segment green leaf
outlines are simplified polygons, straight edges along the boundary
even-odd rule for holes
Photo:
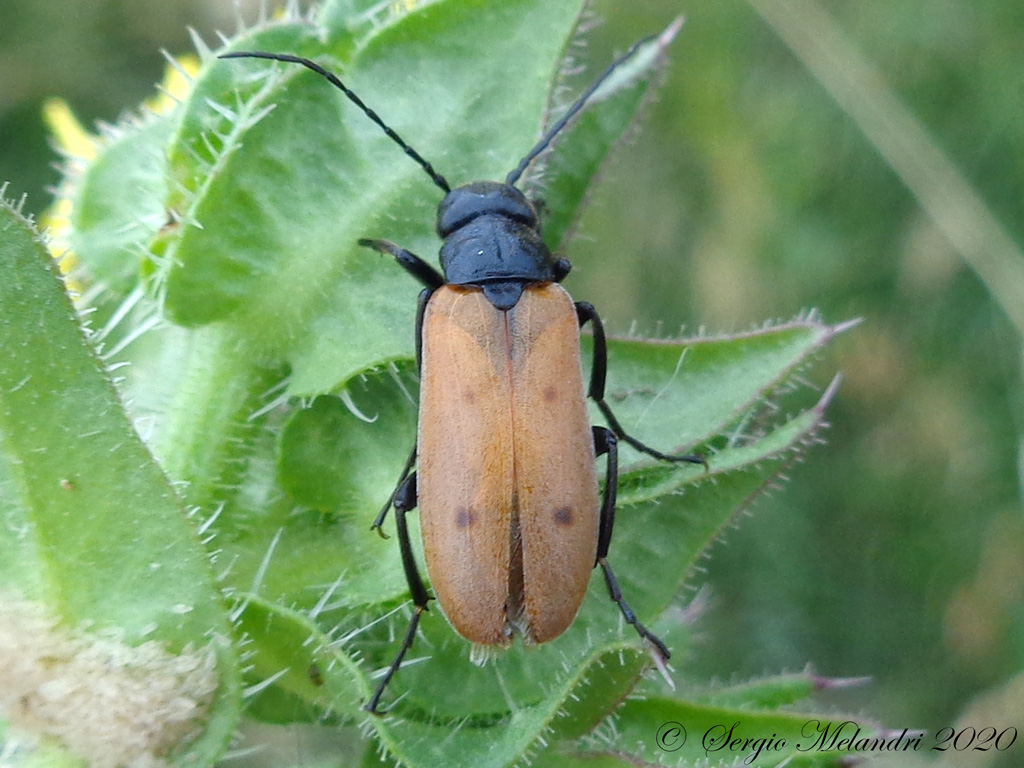
[[[769,768],[806,760],[801,765],[837,765],[840,757],[858,753],[866,742],[878,737],[885,738],[890,735],[870,723],[822,714],[781,712],[769,710],[721,708],[664,698],[652,698],[628,701],[618,711],[613,723],[621,743],[631,745],[630,751],[635,759],[668,766],[727,765],[747,764]],[[853,741],[844,749],[846,738],[864,739],[859,750]]]
[[[294,411],[281,434],[278,473],[282,486],[298,503],[320,510],[359,515],[384,503],[379,490],[396,480],[397,474],[390,468],[397,453],[408,452],[415,439],[416,405],[404,382],[410,381],[409,387],[414,390],[409,373],[395,369],[384,375],[368,376],[350,386],[343,397],[320,396],[307,408]],[[358,410],[361,405],[372,412],[362,413]]]
[[[0,625],[16,633],[15,648],[4,652],[0,688],[23,691],[24,701],[35,702],[40,682],[24,675],[57,676],[72,691],[97,691],[93,710],[104,723],[120,722],[121,732],[82,720],[83,703],[69,694],[63,710],[51,712],[52,722],[42,730],[60,735],[72,750],[87,755],[105,749],[133,754],[136,731],[153,718],[162,727],[141,740],[140,751],[165,749],[200,724],[203,733],[193,744],[177,744],[181,761],[209,766],[227,744],[239,712],[239,677],[225,611],[204,551],[171,486],[136,435],[100,362],[86,341],[54,265],[29,224],[7,203],[0,206],[0,316],[5,352],[0,362],[0,497],[5,525],[0,528]],[[194,699],[198,707],[189,724],[160,718],[170,703],[157,689],[147,690],[144,682],[162,677],[176,686],[169,693]],[[85,679],[97,673],[88,660],[97,652],[122,660],[108,666],[105,680]],[[121,737],[125,743],[97,744],[96,739]],[[205,677],[191,674],[211,664]],[[108,709],[116,704],[128,709],[116,714]]]
[[[778,675],[754,679],[746,682],[727,686],[719,685],[691,693],[690,698],[711,706],[733,708],[765,708],[774,709],[797,703],[810,697],[819,690],[846,687],[866,682],[866,678],[840,679],[823,678],[807,670],[800,673]]]
[[[574,729],[561,722],[567,718],[576,718],[594,706],[593,678],[600,677],[622,682],[634,680],[642,667],[643,653],[625,644],[612,642],[591,650],[570,673],[550,682],[549,696],[537,703],[519,707],[497,719],[474,723],[471,718],[446,722],[433,718],[404,719],[390,716],[377,726],[377,736],[394,758],[407,765],[426,766],[477,765],[485,768],[509,765],[547,744],[547,739]],[[610,701],[606,699],[603,710],[607,711]]]
[[[560,135],[544,162],[543,179],[527,178],[527,187],[538,187],[542,205],[543,234],[546,242],[553,251],[564,247],[572,228],[579,216],[591,185],[596,179],[605,160],[633,122],[647,100],[664,62],[665,50],[678,32],[682,20],[677,20],[660,35],[645,42],[632,50],[613,76],[596,92],[587,108]],[[549,104],[549,123],[560,117],[565,108]]]
[[[73,182],[77,190],[71,223],[71,246],[92,279],[103,281],[110,290],[121,296],[126,295],[137,280],[140,265],[146,256],[148,243],[169,223],[169,210],[164,206],[169,187],[164,165],[164,153],[173,125],[168,117],[147,116],[133,119],[132,124],[108,132],[98,144],[97,155]]]
[[[649,444],[682,451],[721,435],[724,447],[732,452],[762,435],[768,402],[784,384],[812,359],[837,335],[849,327],[845,324],[830,326],[811,316],[765,330],[720,337],[675,340],[609,339],[607,399],[630,434]]]
[[[257,681],[275,680],[275,687],[262,689],[291,695],[290,703],[302,702],[308,706],[310,720],[315,721],[325,712],[360,718],[359,703],[368,699],[372,688],[359,670],[357,661],[319,628],[312,617],[269,601],[251,593],[240,593],[236,596],[242,601],[239,611],[239,627],[252,642],[254,649],[249,675]],[[288,722],[305,720],[291,711],[280,712],[276,718],[268,718],[267,706],[263,706],[261,713],[264,718]]]
[[[581,755],[574,755],[552,750],[551,752],[541,754],[531,765],[541,768],[635,768],[639,763],[625,756],[613,754],[604,754],[593,752]]]

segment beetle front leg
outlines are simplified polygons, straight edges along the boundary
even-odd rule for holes
[[[611,429],[618,438],[625,441],[637,450],[662,461],[697,463],[703,465],[705,470],[709,469],[707,458],[698,454],[667,454],[652,448],[626,433],[605,400],[605,389],[607,369],[607,345],[603,324],[593,305],[586,302],[576,302],[575,305],[580,326],[588,322],[592,323],[594,338],[593,358],[588,396],[593,399],[608,422]]]
[[[617,497],[618,477],[618,445],[615,433],[604,427],[592,427],[596,456],[607,455],[605,485],[600,514],[598,543],[596,564],[601,566],[611,599],[617,604],[626,622],[633,626],[641,638],[651,643],[663,661],[670,659],[670,653],[665,644],[642,624],[624,598],[607,558],[613,531]]]
[[[430,290],[435,290],[445,284],[443,276],[433,267],[420,257],[388,240],[363,238],[358,240],[359,245],[393,256],[403,268]]]
[[[382,714],[377,708],[384,691],[400,667],[406,654],[413,644],[421,615],[428,609],[428,603],[431,598],[418,571],[408,531],[405,515],[417,506],[417,475],[411,472],[394,494],[395,519],[404,572],[414,604],[414,612],[400,648],[370,700],[364,709],[374,714]]]

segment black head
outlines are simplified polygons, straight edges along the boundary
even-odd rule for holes
[[[470,183],[449,192],[439,205],[437,219],[437,233],[443,239],[478,216],[484,214],[493,214],[505,216],[531,228],[537,229],[538,217],[535,209],[522,193],[512,185],[488,181],[479,181]]]
[[[568,260],[554,257],[540,235],[538,218],[534,208],[522,193],[512,185],[480,180],[449,191],[438,208],[437,232],[444,241],[440,253],[440,260],[446,281],[453,285],[479,285],[496,308],[506,310],[514,307],[527,284],[539,282],[558,282],[568,274],[570,267]]]

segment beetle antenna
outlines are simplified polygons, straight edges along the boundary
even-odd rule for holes
[[[549,148],[555,138],[566,126],[586,105],[595,92],[607,81],[617,68],[623,64],[633,56],[639,48],[658,38],[658,33],[641,39],[631,46],[627,52],[612,62],[588,89],[583,92],[559,120],[551,126],[539,141],[521,161],[518,165],[506,178],[506,184],[514,185],[532,161]]]
[[[288,54],[247,51],[238,51],[219,55],[221,59],[238,58],[254,58],[272,60],[299,64],[319,74],[337,88],[371,120],[381,128],[387,136],[402,148],[405,154],[421,166],[435,184],[447,194],[451,189],[446,179],[434,169],[432,165],[409,145],[351,90],[333,73],[309,59]]]

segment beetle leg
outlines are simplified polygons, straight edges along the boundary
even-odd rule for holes
[[[663,661],[670,658],[670,653],[664,643],[641,623],[623,597],[615,577],[607,560],[614,524],[617,497],[618,477],[618,457],[617,436],[610,429],[603,427],[592,427],[596,456],[607,455],[607,462],[605,486],[600,515],[598,544],[596,563],[602,568],[611,599],[617,604],[626,622],[632,625],[641,637],[652,644]]]
[[[395,500],[399,490],[406,481],[415,463],[417,456],[417,446],[414,442],[413,448],[402,471],[396,487],[376,517],[370,529],[375,530],[383,538],[388,538],[382,528],[388,512]],[[421,372],[422,362],[422,335],[423,321],[427,304],[434,289],[426,288],[419,294],[415,330],[415,344],[417,372]]]
[[[432,288],[428,287],[423,289],[419,295],[417,305],[417,311],[415,323],[415,349],[417,374],[422,374],[423,323],[428,302],[436,288]]]
[[[600,513],[597,558],[598,562],[607,556],[612,536],[617,500],[618,476],[618,455],[617,438],[613,432],[606,427],[594,426],[592,430],[596,456],[607,455],[607,460],[605,486]]]
[[[406,654],[414,642],[419,621],[423,612],[427,610],[430,597],[419,573],[413,553],[405,517],[406,513],[417,506],[417,475],[411,472],[394,493],[394,503],[397,532],[404,571],[414,605],[414,612],[401,646],[395,657],[365,708],[370,713],[381,714],[377,708],[381,698],[387,686],[400,667]]]
[[[418,256],[388,240],[363,238],[358,241],[359,245],[371,248],[379,252],[388,254],[394,257],[403,268],[428,288],[433,291],[445,284],[443,276],[433,267]]]
[[[603,325],[593,305],[586,302],[575,302],[577,314],[581,326],[589,321],[592,325],[594,338],[593,351],[593,358],[588,396],[593,399],[607,420],[612,431],[619,439],[623,440],[639,451],[647,454],[657,459],[672,462],[684,462],[701,464],[708,470],[707,458],[698,454],[667,454],[652,448],[626,433],[604,399],[607,369],[607,345]]]
[[[397,504],[396,499],[400,491],[406,483],[409,476],[416,461],[417,455],[417,446],[415,443],[405,464],[395,489],[389,497],[387,501],[376,517],[370,529],[375,531],[383,538],[389,538],[382,528],[388,512],[393,504]]]
[[[417,475],[413,471],[396,491],[394,503],[396,515],[396,523],[401,555],[406,578],[414,603],[425,609],[430,597],[418,572],[409,537],[405,517],[406,513],[415,508],[417,504]]]
[[[611,599],[617,604],[626,622],[632,625],[641,638],[651,643],[662,660],[668,660],[671,654],[665,644],[657,636],[652,633],[640,622],[631,608],[623,597],[616,579],[606,558],[598,557],[597,562],[602,568]]]

